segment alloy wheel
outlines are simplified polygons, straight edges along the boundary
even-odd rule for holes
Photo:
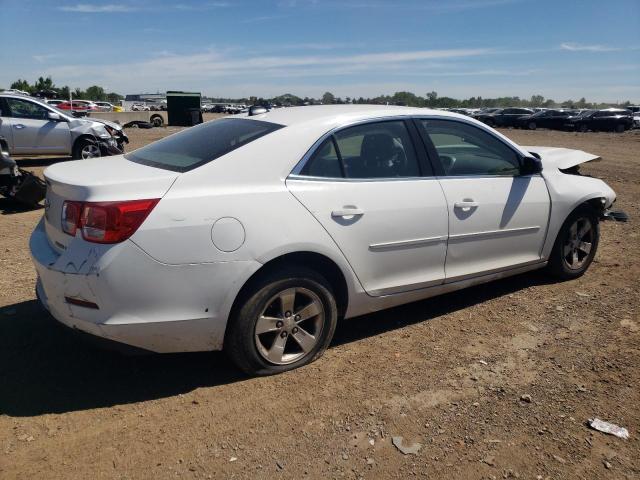
[[[81,153],[81,157],[82,159],[86,159],[100,157],[100,150],[98,146],[94,144],[87,144],[82,148]]]
[[[288,288],[271,297],[256,322],[254,338],[257,349],[261,356],[270,363],[277,365],[287,365],[298,361],[312,352],[318,343],[322,334],[325,314],[323,304],[318,295],[306,288]]]
[[[583,267],[589,256],[592,249],[594,238],[594,228],[591,220],[586,217],[579,217],[573,223],[569,229],[563,247],[563,259],[567,267],[572,270],[578,270]]]

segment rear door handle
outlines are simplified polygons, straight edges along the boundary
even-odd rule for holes
[[[465,200],[454,203],[454,207],[456,208],[463,209],[467,209],[474,208],[479,206],[478,202],[471,200]]]
[[[349,216],[364,215],[364,211],[361,209],[354,207],[343,207],[343,209],[340,209],[332,211],[331,214],[332,217],[344,217]]]

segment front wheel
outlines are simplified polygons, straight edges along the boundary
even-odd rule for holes
[[[96,158],[101,156],[101,152],[99,147],[96,142],[88,138],[84,138],[77,141],[75,145],[73,150],[72,155],[74,159],[83,159]]]
[[[268,375],[294,369],[307,364],[320,357],[328,346],[333,336],[337,321],[337,308],[335,299],[330,286],[326,280],[314,271],[301,268],[288,268],[262,278],[239,299],[240,303],[230,318],[225,337],[225,351],[236,365],[248,375]]]
[[[625,131],[625,125],[623,124],[617,124],[615,127],[615,132],[620,133],[624,133]]]
[[[531,130],[536,130],[537,126],[535,122],[529,122],[528,125],[528,129]]]
[[[582,276],[590,265],[596,253],[599,242],[599,221],[595,211],[587,204],[576,209],[566,220],[559,232],[549,259],[548,268],[552,275],[563,280],[573,279]]]
[[[586,133],[588,130],[588,128],[586,124],[581,124],[580,126],[579,124],[578,130],[579,132]]]

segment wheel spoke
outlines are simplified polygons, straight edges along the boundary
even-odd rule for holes
[[[592,246],[593,245],[589,242],[580,241],[578,245],[578,249],[588,255],[590,253]]]
[[[294,313],[293,312],[295,302],[296,290],[294,289],[290,289],[285,291],[280,294],[281,312],[284,319],[286,312]]]
[[[267,353],[267,358],[274,363],[278,363],[282,362],[283,357],[286,344],[288,337],[282,337],[281,335],[277,335],[275,338],[271,347]]]
[[[255,332],[257,335],[265,333],[279,330],[279,327],[276,326],[277,321],[278,322],[282,320],[279,318],[271,317],[262,315],[264,316],[260,316],[256,324]]]
[[[577,235],[578,227],[577,222],[576,222],[574,223],[573,223],[569,230],[570,236],[573,239],[575,239]]]
[[[578,230],[578,236],[579,238],[583,238],[591,229],[591,227],[590,222],[586,221],[585,221],[584,225]]]
[[[316,302],[312,302],[298,312],[296,312],[296,318],[298,323],[318,315],[322,312],[319,306]]]
[[[578,251],[579,250],[575,249],[572,254],[571,264],[574,266],[577,266],[579,262]]]
[[[292,334],[293,337],[300,346],[305,353],[309,352],[316,344],[316,338],[305,330],[299,327],[298,326],[298,331]]]
[[[563,255],[565,258],[572,253],[572,246],[569,242],[569,244],[566,244],[563,248]]]

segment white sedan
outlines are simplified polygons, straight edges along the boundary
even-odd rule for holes
[[[299,107],[207,122],[121,156],[55,164],[44,171],[48,188],[45,215],[31,236],[30,247],[38,274],[37,294],[44,307],[62,324],[105,338],[155,352],[225,350],[239,367],[250,374],[270,374],[298,367],[318,358],[330,343],[338,319],[352,317],[543,267],[562,280],[582,276],[594,257],[599,241],[598,223],[615,200],[615,193],[601,180],[578,174],[578,164],[598,158],[582,151],[543,147],[522,147],[472,118],[441,111],[401,107],[352,105]]]

